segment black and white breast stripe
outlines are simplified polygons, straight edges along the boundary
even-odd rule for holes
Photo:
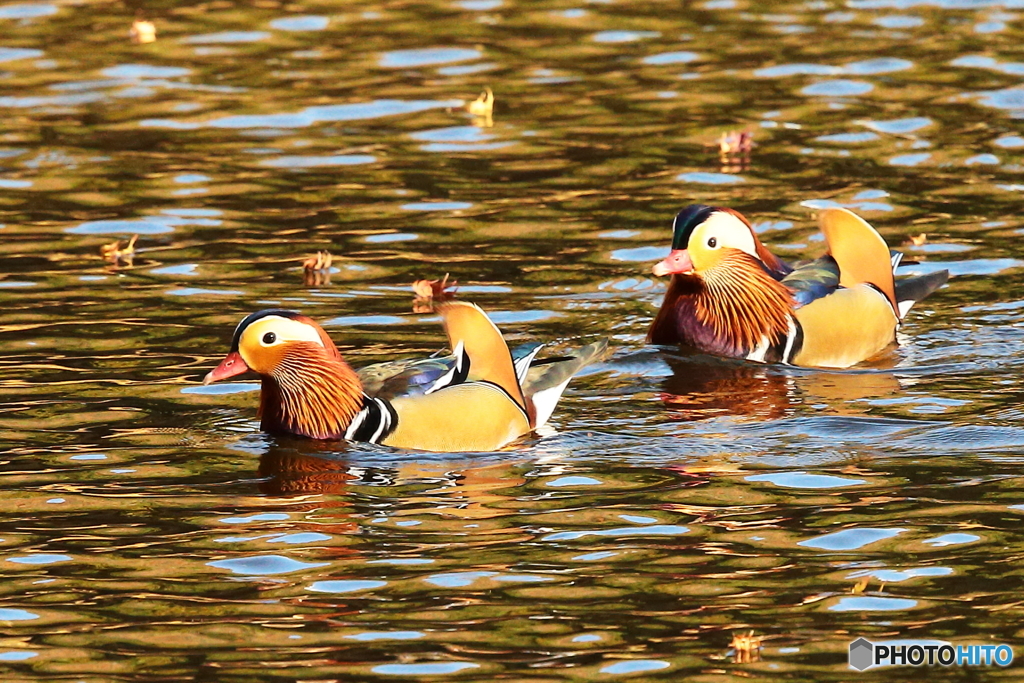
[[[361,442],[379,443],[394,431],[398,423],[398,415],[392,406],[386,400],[364,396],[363,408],[356,414],[345,433],[345,439]]]
[[[787,333],[774,344],[771,344],[769,339],[763,338],[760,344],[747,355],[745,359],[759,362],[792,364],[792,359],[802,350],[803,338],[803,333],[801,325],[793,316],[789,316],[789,324]]]

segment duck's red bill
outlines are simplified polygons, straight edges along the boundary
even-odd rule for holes
[[[248,367],[238,352],[231,352],[226,356],[216,368],[208,373],[203,380],[203,384],[205,385],[242,374],[248,371]]]
[[[687,250],[685,249],[677,249],[670,252],[669,256],[652,268],[653,275],[662,276],[672,274],[687,274],[694,270],[693,264]]]

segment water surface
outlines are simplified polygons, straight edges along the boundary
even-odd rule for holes
[[[158,41],[134,46],[127,38],[135,10],[100,4],[0,4],[0,379],[0,678],[19,681],[316,680],[850,680],[846,646],[855,636],[1011,643],[1023,657],[1019,526],[1022,515],[1024,307],[1021,21],[1014,3],[876,2],[533,3],[504,0],[379,4],[300,1],[148,5]],[[260,307],[292,307],[323,322],[353,366],[435,352],[444,345],[436,317],[412,312],[410,282],[447,274],[494,316],[512,342],[552,341],[554,351],[609,336],[615,352],[571,384],[548,433],[492,455],[425,455],[269,438],[257,430],[255,383],[198,384],[225,352],[237,320]],[[812,214],[827,205],[852,207],[908,252],[907,274],[949,268],[956,277],[908,316],[897,347],[849,373],[752,366],[646,347],[643,339],[665,286],[649,274],[669,245],[671,217],[695,201],[735,207],[750,216],[763,240],[788,259],[816,256],[823,249]],[[134,265],[113,269],[98,256],[101,245],[139,235]],[[322,249],[335,255],[331,279],[304,285],[300,260]],[[732,636],[750,632],[765,638],[759,662],[736,663]],[[719,157],[721,134],[753,131],[750,155]],[[497,95],[493,117],[472,117],[462,108],[487,86]],[[891,680],[884,671],[856,674],[858,680]],[[929,670],[930,678],[959,680],[955,671]]]

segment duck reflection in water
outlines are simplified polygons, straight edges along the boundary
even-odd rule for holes
[[[514,498],[514,490],[527,480],[517,469],[524,461],[508,451],[483,459],[409,458],[400,464],[383,465],[385,452],[376,452],[371,459],[365,451],[344,443],[280,438],[261,456],[259,467],[259,492],[273,496],[295,496],[313,494],[348,496],[354,487],[393,487],[425,482],[432,484],[431,496],[421,499],[426,508],[377,511],[392,516],[426,513],[468,519],[482,519],[506,515],[505,505]],[[508,496],[501,492],[506,489],[512,492]]]
[[[895,364],[895,354],[887,354],[876,359],[870,368],[854,371],[824,371],[755,363],[706,355],[683,348],[670,348],[660,354],[673,373],[664,380],[659,398],[672,412],[672,418],[681,421],[694,421],[726,416],[763,420],[779,419],[794,415],[801,405],[826,404],[831,414],[850,415],[868,414],[870,406],[865,400],[895,394],[901,390],[901,379],[889,371]]]
[[[279,437],[261,457],[258,472],[260,478],[259,487],[260,492],[267,495],[282,496],[308,494],[336,494],[345,493],[349,483],[360,478],[351,468],[346,458],[347,446],[346,442],[327,442]]]

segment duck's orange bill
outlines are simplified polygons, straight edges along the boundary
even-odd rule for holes
[[[226,356],[216,368],[208,373],[203,380],[203,384],[205,385],[242,374],[248,371],[248,367],[238,352],[231,352]]]
[[[663,261],[653,266],[652,271],[655,276],[663,276],[671,274],[685,274],[692,273],[694,269],[691,259],[686,249],[677,249],[672,251]]]

